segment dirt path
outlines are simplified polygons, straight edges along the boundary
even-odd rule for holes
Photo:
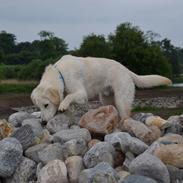
[[[30,99],[30,95],[28,94],[7,94],[3,95],[0,95],[0,119],[5,118],[6,118],[15,111],[12,110],[13,107],[19,107],[32,105],[32,103]],[[183,96],[183,88],[170,88],[166,89],[153,89],[137,90],[136,93],[136,98],[140,99],[143,98],[147,98],[166,97],[170,97],[175,96],[179,97]]]
[[[6,94],[4,95],[0,95],[0,119],[2,118],[6,118],[11,114],[16,111],[12,110],[13,107],[19,107],[32,105],[32,103],[30,99],[30,95],[28,94]]]

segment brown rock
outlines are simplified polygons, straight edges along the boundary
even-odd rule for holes
[[[86,114],[83,115],[79,123],[80,127],[86,128],[92,133],[102,135],[108,134],[114,131],[118,126],[119,120],[118,113],[115,107],[111,105],[107,105],[109,106],[103,106],[96,109],[89,110]]]
[[[38,182],[45,183],[68,183],[67,174],[67,169],[64,163],[60,160],[54,160],[52,161],[51,161],[39,171],[38,178]]]
[[[160,129],[166,129],[164,128],[168,127],[169,124],[167,120],[165,120],[162,118],[158,116],[150,116],[146,118],[145,123],[147,126],[156,126]]]
[[[68,174],[68,176],[70,183],[77,183],[79,178],[80,173],[84,168],[82,157],[78,156],[72,156],[68,158],[67,158],[65,162],[67,168]]]
[[[125,161],[125,154],[120,151],[115,151],[114,165],[114,167],[122,166],[124,161]]]
[[[134,120],[130,118],[128,119],[127,119],[122,122],[121,123],[121,130],[129,133],[132,135],[134,135],[138,138],[144,142],[148,144],[150,144],[154,141],[159,137],[159,135],[155,135],[153,134],[155,130],[154,126],[152,130],[146,126],[146,125],[141,122]],[[157,131],[157,128],[156,129]]]
[[[91,139],[93,140],[89,141],[88,146],[89,149],[95,145],[96,143],[101,142],[100,140],[96,139]]]
[[[149,128],[152,132],[152,139],[156,140],[157,139],[161,137],[161,130],[156,126],[150,126]]]
[[[163,145],[156,149],[155,148],[154,155],[157,156],[164,164],[168,164],[174,166],[178,168],[183,168],[183,144],[171,144],[167,145]]]
[[[11,123],[9,123],[4,119],[2,120],[0,120],[0,140],[4,138],[9,137],[12,133],[14,129]]]

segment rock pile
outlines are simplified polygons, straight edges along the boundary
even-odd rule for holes
[[[176,97],[177,96],[172,97],[168,96],[170,97],[161,97],[151,98],[147,98],[135,99],[134,103],[134,107],[139,107],[139,106],[143,108],[144,107],[150,107],[148,106],[159,108],[176,108],[183,107],[183,98],[182,96]]]
[[[21,112],[17,112],[11,115],[8,120],[0,120],[0,182],[7,183],[80,183],[179,183],[183,182],[183,115],[177,116],[172,116],[166,120],[149,113],[139,113],[124,121],[120,121],[117,111],[113,106],[105,106],[90,110],[81,115],[81,111],[77,114],[79,107],[73,113],[73,110],[58,114],[46,124],[42,124],[39,112],[33,113]]]

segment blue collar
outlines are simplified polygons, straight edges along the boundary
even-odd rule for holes
[[[63,76],[61,72],[55,64],[54,67],[55,67],[59,74],[59,78],[63,81],[64,87],[65,89],[66,84],[65,86],[65,81]]]

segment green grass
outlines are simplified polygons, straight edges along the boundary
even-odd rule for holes
[[[31,93],[31,92],[36,86],[36,84],[30,83],[24,84],[26,83],[22,84],[23,83],[19,84],[1,84],[0,82],[0,94],[4,94],[15,93]]]

